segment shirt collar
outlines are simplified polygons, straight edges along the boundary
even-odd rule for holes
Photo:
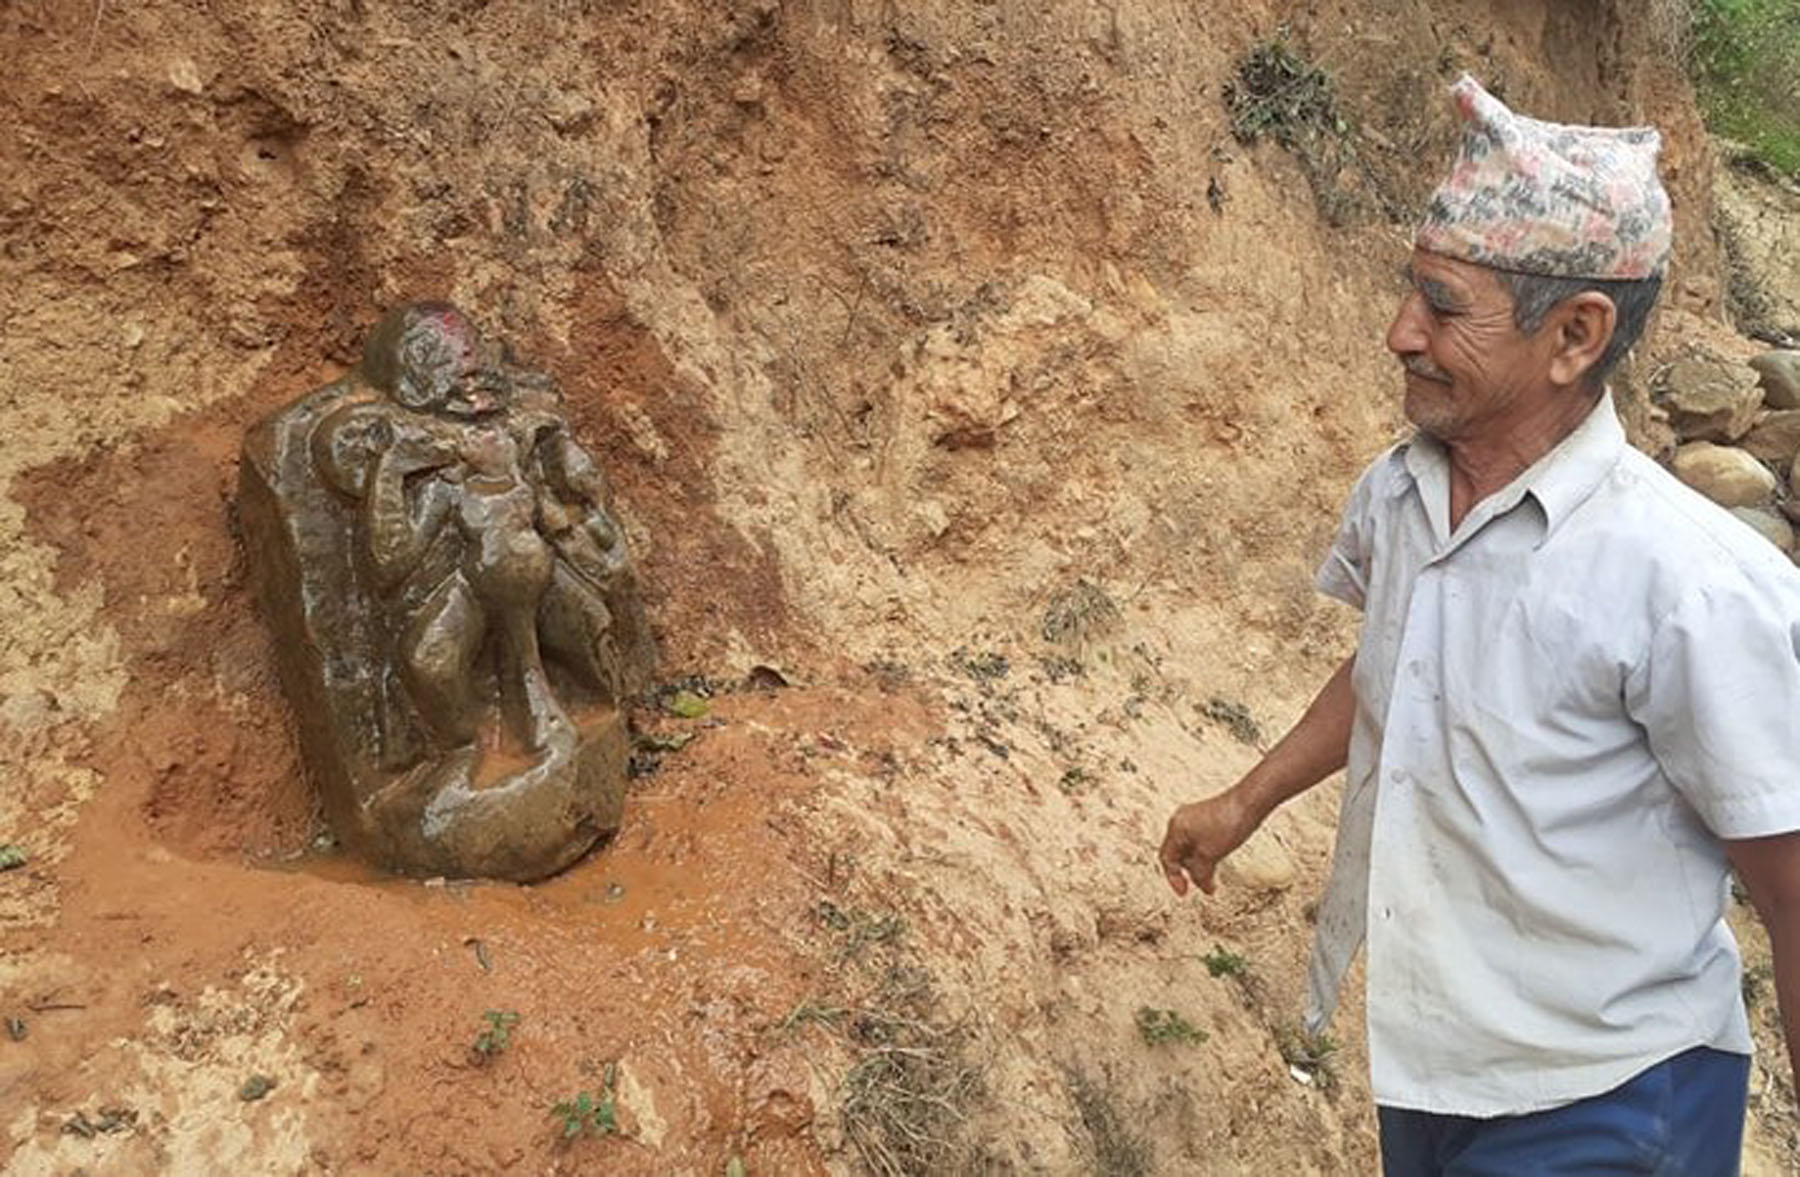
[[[1608,388],[1580,424],[1559,443],[1471,513],[1471,517],[1480,516],[1477,524],[1511,509],[1528,494],[1537,503],[1544,516],[1544,538],[1548,537],[1600,484],[1616,464],[1627,443]],[[1412,481],[1427,501],[1427,509],[1448,510],[1448,456],[1443,444],[1421,432],[1400,448],[1400,455]],[[1436,496],[1444,499],[1442,505],[1431,501]]]
[[[1546,515],[1546,532],[1553,532],[1568,515],[1591,495],[1617,464],[1627,444],[1625,433],[1618,418],[1609,388],[1579,426],[1521,476],[1531,494],[1539,503]]]

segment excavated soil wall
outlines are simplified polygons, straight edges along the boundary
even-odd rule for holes
[[[7,1173],[796,1172],[859,1171],[1365,1173],[1375,1154],[1356,1004],[1342,1012],[1323,1064],[1293,1046],[1311,904],[1330,851],[1335,785],[1281,813],[1235,862],[1220,898],[1177,905],[1153,865],[1168,808],[1230,782],[1295,715],[1353,638],[1352,619],[1312,594],[1309,576],[1356,471],[1403,426],[1383,338],[1414,211],[1452,149],[1443,85],[1466,67],[1523,110],[1552,119],[1658,122],[1678,218],[1678,263],[1647,356],[1725,331],[1709,149],[1672,51],[1635,7],[1607,1],[1158,4],[1141,0],[671,3],[200,1],[147,6],[21,2],[0,7],[0,603],[0,836],[29,860],[0,876],[0,1010],[17,1024],[0,1049]],[[702,720],[641,712],[644,730],[694,740],[636,782],[618,841],[540,888],[384,881],[327,854],[247,583],[231,499],[244,426],[343,371],[382,310],[421,297],[453,298],[561,381],[572,422],[611,476],[670,678],[702,675],[713,705]],[[1317,153],[1233,137],[1229,101],[1244,54],[1278,38],[1334,79],[1338,117]],[[618,1132],[569,1137],[551,1106],[587,1091],[615,1112]],[[1779,1173],[1793,1129],[1778,1088],[1751,1160]],[[472,1051],[487,1010],[519,1014],[504,1051]],[[1622,392],[1637,426],[1654,427],[1630,380]]]

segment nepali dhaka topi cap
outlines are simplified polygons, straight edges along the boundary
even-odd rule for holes
[[[1672,232],[1669,200],[1654,166],[1662,139],[1653,127],[1610,128],[1556,124],[1516,115],[1466,73],[1451,90],[1464,129],[1460,152],[1449,178],[1436,190],[1414,240],[1419,248],[1502,270],[1569,278],[1642,279],[1661,272],[1669,255]]]

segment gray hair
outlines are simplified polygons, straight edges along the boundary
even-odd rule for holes
[[[1516,328],[1527,334],[1536,333],[1553,308],[1568,299],[1587,292],[1603,293],[1613,304],[1616,314],[1612,336],[1596,363],[1584,374],[1584,383],[1596,390],[1643,333],[1661,288],[1664,276],[1659,272],[1643,279],[1611,279],[1573,278],[1497,270],[1495,274],[1514,299],[1513,316]]]

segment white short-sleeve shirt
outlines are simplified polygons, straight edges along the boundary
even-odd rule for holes
[[[1380,1105],[1484,1117],[1545,1109],[1609,1090],[1652,1064],[1695,1045],[1749,1053],[1736,946],[1724,922],[1728,868],[1720,840],[1800,830],[1800,570],[1747,526],[1693,492],[1627,444],[1608,396],[1562,444],[1450,528],[1447,454],[1423,436],[1384,453],[1360,478],[1318,579],[1321,590],[1365,612],[1353,677],[1357,706],[1333,874],[1320,908],[1309,1022],[1320,1027],[1334,1005],[1345,966],[1366,937],[1371,1084]]]

